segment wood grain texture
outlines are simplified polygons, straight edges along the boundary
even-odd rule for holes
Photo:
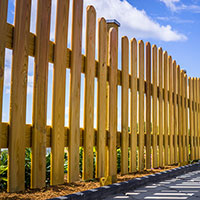
[[[81,0],[73,0],[72,17],[72,35],[71,42],[72,46],[71,65],[71,75],[70,96],[69,109],[70,107],[69,122],[70,131],[69,138],[69,145],[68,152],[69,150],[68,169],[68,182],[73,182],[79,180],[79,153],[80,131],[80,127],[79,129],[80,123],[80,87],[81,75],[82,47],[82,27],[83,5],[83,1]]]
[[[162,167],[164,166],[164,162],[163,157],[164,156],[163,151],[163,134],[164,136],[163,127],[163,122],[164,124],[163,117],[163,52],[162,48],[159,48],[158,53],[159,76],[159,166]]]
[[[12,192],[23,191],[25,188],[24,180],[25,182],[25,135],[26,109],[27,80],[28,62],[28,51],[27,53],[28,38],[27,38],[30,27],[30,18],[31,0],[16,0],[15,21],[15,28],[13,42],[13,58],[11,74],[11,86],[10,109],[10,119],[9,142],[9,148],[8,171],[8,192]]]
[[[117,31],[115,28],[111,28],[109,32],[109,51],[110,59],[109,57],[110,68],[109,79],[110,83],[109,88],[109,132],[110,132],[108,144],[109,154],[108,158],[109,160],[108,171],[108,175],[113,177],[113,182],[117,181],[116,180],[117,170],[117,147],[116,149],[117,137],[116,135],[117,131],[117,72],[118,62],[117,64],[118,56],[118,46],[117,42],[118,40],[117,36]]]
[[[163,59],[164,69],[164,139],[165,137],[164,151],[165,165],[168,165],[169,164],[168,155],[168,75],[169,77],[168,70],[167,61],[168,55],[166,51],[163,54],[164,58],[163,56],[164,61]]]
[[[131,42],[131,104],[130,102],[131,108],[131,126],[131,135],[130,144],[131,148],[130,153],[130,172],[136,172],[137,170],[136,161],[137,143],[137,86],[138,88],[137,83],[137,43],[136,39],[132,39]]]
[[[174,103],[174,163],[178,163],[178,145],[177,147],[178,139],[178,113],[177,96],[177,70],[176,61],[173,61],[173,89],[174,95],[173,99]]]
[[[143,171],[144,169],[144,45],[143,41],[139,41],[139,54],[138,59],[139,65],[139,111],[138,115],[139,121],[139,167],[139,171]]]
[[[37,14],[36,33],[37,37],[35,50],[36,50],[35,56],[34,75],[33,103],[33,110],[32,121],[33,125],[32,144],[32,151],[31,184],[31,188],[41,188],[46,186],[46,129],[47,107],[47,99],[48,65],[49,42],[50,32],[50,24],[51,4],[51,0],[46,0],[42,1],[38,1]]]
[[[105,160],[106,132],[106,119],[107,115],[106,110],[106,101],[107,71],[107,67],[106,69],[107,61],[107,29],[106,22],[104,18],[100,18],[98,24],[98,60],[99,64],[98,71],[98,85],[97,116],[97,153],[96,174],[96,178],[100,178],[105,176],[105,170],[106,164]]]
[[[63,184],[64,182],[64,136],[65,131],[64,127],[65,119],[65,96],[66,74],[66,52],[68,33],[68,28],[69,6],[69,0],[64,1],[58,0],[57,3],[57,9],[55,37],[54,59],[53,82],[53,89],[52,112],[52,123],[51,158],[51,175],[50,184],[52,185]],[[75,48],[76,51],[76,47]]]
[[[121,112],[122,116],[122,125],[121,129],[122,133],[122,137],[121,158],[121,174],[127,174],[128,172],[128,98],[129,80],[128,81],[129,73],[129,41],[127,37],[122,37],[122,89],[121,104],[122,108]]]
[[[153,90],[153,94],[152,101],[153,99],[152,106],[152,124],[153,142],[153,168],[157,168],[158,167],[157,156],[157,47],[154,45],[153,44],[152,51],[152,74]]]
[[[170,152],[169,161],[170,164],[173,164],[174,147],[173,143],[174,131],[174,125],[173,106],[172,98],[173,82],[173,76],[172,61],[172,57],[170,56],[168,56],[168,60],[169,76],[169,135],[170,139],[169,144],[169,148]]]
[[[146,43],[146,137],[146,167],[147,169],[151,169],[151,92],[152,94],[151,87],[151,47],[150,43]]]
[[[4,76],[5,58],[5,54],[6,40],[6,36],[5,38],[6,32],[6,27],[8,8],[8,0],[2,0],[4,1],[0,1],[0,35],[0,122],[3,122],[2,121],[2,116],[3,98],[3,92]],[[2,141],[0,138],[0,148],[2,144]],[[4,127],[1,127],[1,123],[0,124],[0,129]],[[0,135],[2,135],[1,133],[0,131]]]
[[[96,12],[93,6],[88,6],[87,8],[86,25],[86,60],[85,81],[85,99],[84,104],[85,102],[84,109],[84,127],[85,131],[84,138],[84,144],[83,165],[83,179],[85,180],[92,179],[93,177],[93,159],[94,133],[94,123],[93,125],[94,119],[94,88],[95,66],[95,53],[96,21]]]

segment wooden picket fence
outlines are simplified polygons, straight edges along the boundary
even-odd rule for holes
[[[183,165],[200,157],[200,79],[187,77],[186,73],[181,69],[167,52],[149,43],[137,42],[135,38],[129,41],[127,37],[121,38],[121,70],[118,69],[118,37],[117,23],[107,23],[104,18],[98,19],[98,46],[96,47],[96,12],[93,6],[87,7],[86,26],[86,54],[82,56],[82,36],[83,0],[73,0],[72,27],[71,49],[67,49],[69,7],[70,0],[57,0],[56,34],[55,42],[49,41],[50,28],[51,0],[38,0],[36,34],[30,33],[31,0],[16,0],[15,21],[14,26],[7,23],[8,0],[0,0],[0,118],[2,122],[2,108],[5,56],[5,48],[13,50],[12,60],[10,116],[9,123],[0,123],[0,149],[7,148],[9,153],[8,168],[8,192],[23,191],[25,188],[25,148],[32,148],[31,188],[41,188],[45,186],[46,174],[46,148],[51,147],[51,185],[64,184],[64,148],[68,147],[68,169],[67,178],[69,183],[79,180],[79,147],[83,146],[83,180],[93,179],[93,146],[96,151],[96,178],[112,176],[114,182],[117,174],[117,148],[121,148],[121,174],[126,174],[151,168],[155,168],[177,163]],[[26,125],[26,108],[28,56],[35,57],[32,125]],[[54,64],[53,79],[52,126],[46,126],[47,106],[47,92],[48,66],[49,62]],[[69,127],[64,127],[65,111],[65,98],[66,68],[70,69],[70,82]],[[85,73],[84,104],[84,128],[80,129],[80,99],[81,73]],[[118,89],[119,85],[122,89],[121,96],[121,132],[117,132],[118,120],[117,114]],[[97,129],[94,129],[94,82],[95,76],[97,80]],[[98,61],[95,60],[96,48],[98,53]],[[130,112],[130,131],[128,124]]]

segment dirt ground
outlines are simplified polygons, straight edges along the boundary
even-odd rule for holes
[[[49,187],[38,190],[33,190],[29,189],[22,193],[14,193],[0,192],[0,199],[3,200],[19,200],[17,199],[23,200],[27,200],[38,199],[42,200],[66,195],[78,192],[100,187],[100,183],[97,181],[87,181],[89,182],[81,181],[77,181],[79,182],[71,183],[67,183],[62,185]],[[119,182],[126,181],[131,179],[148,175],[175,168],[178,166],[168,166],[161,169],[156,169],[146,170],[142,172],[138,172],[133,174],[123,175],[124,176],[118,175],[117,177],[117,181]]]

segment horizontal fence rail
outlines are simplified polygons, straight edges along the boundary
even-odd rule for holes
[[[67,181],[72,182],[80,180],[79,167],[79,148],[83,146],[83,169],[82,180],[88,180],[93,179],[93,171],[96,178],[111,176],[114,183],[116,181],[117,171],[117,150],[121,148],[120,173],[127,174],[152,168],[156,168],[174,164],[184,165],[190,161],[199,159],[200,155],[200,101],[200,79],[188,77],[167,52],[148,42],[145,45],[143,41],[137,42],[135,38],[129,40],[125,35],[121,40],[121,64],[118,63],[118,23],[107,21],[103,18],[96,20],[96,12],[94,6],[88,6],[86,13],[86,54],[82,56],[83,6],[83,0],[57,0],[56,32],[55,42],[50,41],[50,24],[51,0],[39,0],[37,13],[36,34],[30,33],[31,0],[16,0],[15,25],[7,24],[8,0],[0,0],[0,135],[0,149],[8,148],[8,192],[25,191],[25,148],[31,148],[32,152],[31,169],[31,188],[41,188],[46,186],[46,148],[51,148],[51,160],[50,185],[63,184],[65,180],[64,165],[64,148],[67,147],[67,158],[68,162]],[[13,50],[11,85],[10,120],[7,124],[2,122],[3,95],[5,63],[5,48]],[[26,124],[26,108],[28,56],[35,57],[34,76],[33,105],[32,125]],[[46,122],[47,110],[48,63],[53,63],[52,126],[47,126]],[[70,69],[70,80],[69,127],[65,127],[66,69]],[[85,74],[84,97],[84,128],[80,128],[80,110],[81,74]],[[69,3],[73,3],[72,20],[72,26],[71,49],[67,48],[69,9]],[[94,129],[94,100],[95,94],[94,81],[97,77],[97,128]],[[118,116],[118,101],[121,102],[121,131],[117,131],[119,121]],[[118,91],[119,85],[121,89],[121,95],[119,100]],[[94,60],[97,50],[98,60]],[[94,168],[94,150],[96,155]],[[98,43],[96,48],[96,34]],[[96,25],[98,25],[98,30],[96,33]],[[117,68],[121,65],[121,71]]]

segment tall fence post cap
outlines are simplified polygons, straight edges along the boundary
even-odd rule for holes
[[[120,24],[117,20],[113,19],[110,19],[106,20],[106,23],[109,24],[116,24],[119,28],[120,26]]]

